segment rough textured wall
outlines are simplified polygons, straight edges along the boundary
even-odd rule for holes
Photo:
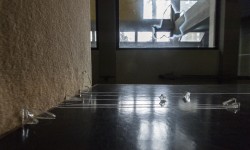
[[[89,35],[90,27],[89,0],[0,0],[0,78],[0,135],[20,125],[20,111],[22,107],[35,108],[40,108],[45,110],[54,106],[61,102],[66,95],[70,96],[75,95],[78,90],[90,85],[90,81],[87,76],[91,77],[91,64]]]
[[[90,0],[90,12],[91,18],[90,16],[91,20],[92,21],[96,21],[96,1],[94,0]]]

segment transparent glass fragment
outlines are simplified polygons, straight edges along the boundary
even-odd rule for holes
[[[191,93],[190,92],[186,92],[186,94],[185,94],[183,99],[185,103],[186,102],[190,102],[192,100],[190,99]]]
[[[158,104],[162,106],[161,107],[165,105],[166,101],[166,95],[165,97],[162,93],[159,98],[160,98],[160,103]]]
[[[21,112],[22,118],[22,125],[29,124],[38,124],[39,120],[38,122],[38,119],[55,119],[56,117],[56,115],[47,111],[44,112],[40,110],[32,109],[32,111],[25,108],[24,109],[23,108]]]
[[[236,98],[232,98],[228,100],[222,103],[222,104],[225,108],[227,110],[231,112],[236,113],[240,110],[240,103],[236,101],[238,100]]]
[[[46,111],[46,112],[41,113],[41,114],[35,117],[38,119],[55,119],[56,117],[56,115],[52,113]]]
[[[35,118],[34,114],[30,112],[30,111],[26,109],[22,109],[22,113],[21,111],[22,115],[22,125],[27,124],[37,124],[39,121]]]

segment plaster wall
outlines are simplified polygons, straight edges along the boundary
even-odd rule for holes
[[[90,0],[90,12],[91,10],[90,14],[91,18],[90,16],[92,22],[93,20],[95,23],[96,19],[96,0]]]
[[[91,86],[91,57],[89,36],[90,26],[89,0],[0,0],[0,91],[0,135],[20,125],[21,121],[20,116],[20,112],[23,107],[46,110],[55,106],[63,100],[65,96],[74,96],[79,90],[83,90],[85,86]]]

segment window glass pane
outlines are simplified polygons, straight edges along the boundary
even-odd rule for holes
[[[91,22],[91,30],[90,34],[91,48],[96,48],[97,46],[97,42],[96,38],[97,40],[96,35],[97,37],[96,32],[96,0],[90,0],[90,6]]]
[[[170,40],[170,32],[157,32],[156,35],[157,39],[155,40],[158,42],[169,42]]]
[[[152,7],[153,5],[152,4],[152,0],[144,0],[143,3],[143,19],[152,19],[153,18],[153,14],[152,9],[153,11]]]
[[[90,40],[92,43],[92,31],[90,31]]]
[[[216,3],[209,0],[119,0],[119,31],[120,35],[119,44],[119,48],[170,48],[174,47],[179,48],[185,47],[204,48],[211,48],[215,47],[215,35],[217,35],[215,32],[216,14],[215,16],[216,8]],[[180,12],[184,14],[186,15],[179,15]]]
[[[152,42],[152,32],[138,32],[138,42]]]
[[[183,14],[191,8],[197,1],[198,0],[181,0],[180,3],[180,8],[181,16]]]
[[[171,9],[170,4],[171,4],[170,0],[143,0],[143,19],[170,19]]]
[[[202,38],[203,38],[204,34],[203,32],[191,32],[189,33],[188,33],[183,36],[182,35],[181,42],[201,42]]]
[[[135,42],[135,32],[120,32],[120,42]]]
[[[97,41],[96,35],[96,31],[90,31],[90,40],[93,44],[94,43]]]
[[[94,31],[94,41],[97,42],[97,33],[98,32]]]
[[[168,0],[156,0],[156,18],[154,19],[170,19],[171,12],[171,8],[170,6],[171,2]]]

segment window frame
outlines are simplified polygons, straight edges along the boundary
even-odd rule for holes
[[[94,37],[93,34],[95,32],[96,32],[95,36],[97,37],[95,37],[96,41],[96,47],[92,47],[92,42],[90,41],[91,50],[99,50],[99,38],[98,33],[99,29],[98,24],[98,6],[97,8],[98,4],[98,0],[95,0],[95,6],[96,18],[95,25],[95,29],[96,30],[92,31],[92,25],[91,18],[90,19],[90,30],[92,33],[92,39]],[[91,9],[90,12],[91,14]],[[89,16],[91,17],[91,15]]]
[[[220,14],[219,10],[221,2],[220,1],[216,1],[216,2],[215,11],[216,9],[215,16],[215,31],[214,35],[215,41],[215,46],[213,47],[158,47],[160,48],[154,47],[147,47],[125,48],[121,48],[120,45],[120,26],[119,13],[119,9],[120,5],[119,4],[120,0],[116,0],[116,35],[116,49],[117,51],[122,50],[217,50],[218,52],[219,48],[219,43],[218,38],[219,40],[219,35],[220,29],[219,31],[220,23]],[[140,31],[136,31],[134,32],[138,32]],[[181,43],[186,43],[184,42],[183,42]],[[146,30],[145,32],[147,32]]]

